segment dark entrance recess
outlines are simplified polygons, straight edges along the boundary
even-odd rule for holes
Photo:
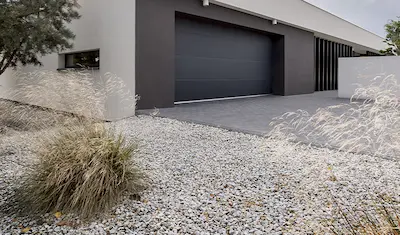
[[[369,51],[367,51],[365,55],[361,55],[364,56],[383,56],[380,54]]]
[[[338,57],[353,57],[353,48],[349,46],[319,38],[316,37],[315,40],[315,76],[316,80],[315,89],[317,91],[334,90],[338,90]]]
[[[381,54],[375,53],[370,51],[366,51],[366,53],[364,54],[359,53],[355,52],[353,52],[353,57],[363,57],[378,56],[384,56]]]
[[[193,17],[179,14],[176,19],[175,73],[175,101],[184,101],[252,95],[272,93],[272,48],[273,42],[271,38],[266,34],[225,23],[197,17]]]

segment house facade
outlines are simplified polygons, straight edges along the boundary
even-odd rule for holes
[[[385,46],[382,38],[302,0],[128,0],[118,0],[118,5],[105,0],[80,0],[82,19],[72,23],[70,27],[77,34],[73,50],[41,57],[44,66],[40,68],[26,67],[26,71],[37,69],[54,70],[74,67],[81,56],[93,58],[89,66],[95,70],[95,77],[110,72],[122,78],[131,92],[139,95],[138,109],[143,109],[171,107],[177,102],[267,94],[290,95],[312,93],[316,91],[337,89],[337,76],[338,58],[359,55],[375,55]],[[117,101],[107,104],[107,118],[112,120],[133,115],[135,110],[125,111]],[[13,80],[10,72],[6,72],[0,80],[3,89],[13,86]]]

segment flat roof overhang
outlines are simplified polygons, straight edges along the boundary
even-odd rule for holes
[[[313,32],[315,36],[328,40],[352,46],[355,52],[364,54],[368,51],[377,53],[386,47],[383,38],[341,18],[302,0],[227,0],[210,0],[210,8],[214,4],[271,20],[275,20],[279,23],[302,29],[306,31]]]

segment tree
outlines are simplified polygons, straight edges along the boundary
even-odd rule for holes
[[[74,33],[66,26],[73,20],[81,18],[78,12],[79,5],[77,0],[0,0],[0,76],[8,67],[15,67],[19,64],[25,65],[29,64],[38,65],[42,65],[38,57],[72,48],[72,41],[75,37]]]
[[[400,53],[400,18],[399,16],[397,20],[390,20],[390,22],[384,26],[387,34],[385,41],[388,45],[389,46],[386,50],[382,50],[381,53],[388,55],[399,55]]]

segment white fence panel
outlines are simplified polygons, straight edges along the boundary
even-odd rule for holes
[[[355,92],[356,88],[360,87],[366,87],[374,83],[380,83],[380,81],[389,75],[394,75],[400,84],[400,56],[377,56],[375,57],[361,57],[343,58],[339,58],[338,85],[338,94],[339,98],[350,98]]]

